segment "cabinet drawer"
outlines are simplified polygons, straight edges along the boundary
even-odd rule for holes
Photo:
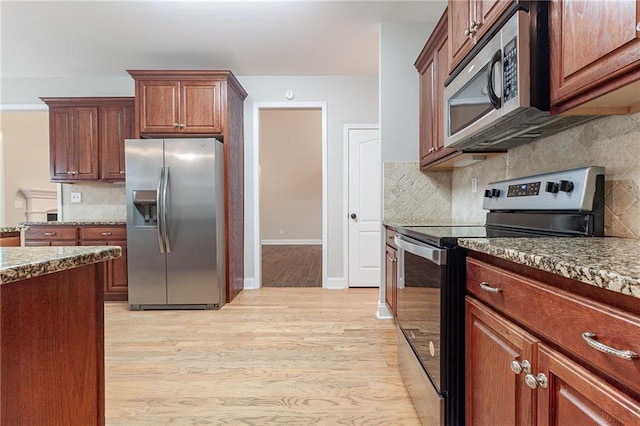
[[[593,333],[597,342],[619,350],[630,350],[640,355],[640,318],[627,312],[593,301],[479,261],[468,257],[467,262],[467,291],[497,310],[514,319],[522,325],[536,332],[571,357],[589,365],[597,372],[606,375],[640,394],[640,359],[627,360],[612,354],[602,352],[587,344],[582,333]]]
[[[95,227],[80,227],[80,240],[126,240],[126,226]]]
[[[65,240],[77,240],[78,236],[78,232],[77,227],[55,226],[32,226],[25,231],[25,240],[46,240],[50,241]]]

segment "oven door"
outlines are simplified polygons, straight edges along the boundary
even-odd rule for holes
[[[442,368],[441,349],[441,329],[442,287],[447,278],[446,261],[447,251],[427,244],[402,235],[396,235],[395,242],[399,250],[399,272],[397,294],[397,322],[437,392],[442,394],[441,375]]]

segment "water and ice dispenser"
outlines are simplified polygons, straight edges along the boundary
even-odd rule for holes
[[[133,190],[133,205],[135,206],[134,215],[134,227],[143,227],[145,226],[156,227],[158,218],[157,197],[157,192],[154,190]]]

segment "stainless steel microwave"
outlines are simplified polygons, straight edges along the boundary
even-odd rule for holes
[[[552,134],[595,117],[593,116],[571,116],[549,115],[549,62],[548,1],[529,2],[530,10],[518,10],[498,29],[489,34],[481,47],[471,54],[463,67],[459,67],[456,74],[449,79],[444,91],[445,146],[467,152],[502,151]]]

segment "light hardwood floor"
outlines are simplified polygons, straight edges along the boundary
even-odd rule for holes
[[[108,425],[396,425],[420,425],[419,420],[398,371],[395,326],[391,320],[380,320],[375,317],[379,289],[328,290],[319,288],[263,288],[259,290],[245,290],[235,300],[218,311],[129,311],[125,302],[106,302],[105,309],[106,420]]]

